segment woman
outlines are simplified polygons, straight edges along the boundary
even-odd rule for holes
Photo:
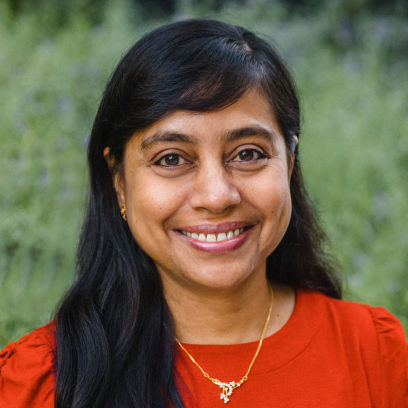
[[[140,40],[119,64],[106,89],[94,123],[89,149],[91,188],[89,204],[78,252],[79,277],[58,309],[55,321],[3,349],[1,356],[0,406],[10,407],[215,407],[228,402],[231,407],[408,407],[407,345],[401,324],[385,310],[341,301],[340,281],[322,248],[325,237],[315,218],[303,185],[298,156],[299,106],[293,82],[276,52],[264,41],[245,29],[216,21],[189,20],[158,28]]]

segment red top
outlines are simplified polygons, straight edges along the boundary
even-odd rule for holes
[[[398,320],[384,309],[331,299],[313,291],[298,290],[295,310],[287,323],[280,331],[264,340],[262,347],[247,380],[241,387],[234,390],[228,403],[229,408],[247,407],[302,408],[328,407],[333,408],[397,408],[408,407],[408,349],[404,331]],[[52,346],[54,325],[50,324],[31,333],[16,343],[11,343],[0,354],[0,408],[53,408],[54,383]],[[239,381],[246,372],[256,350],[258,342],[235,345],[183,345],[210,376],[224,382]],[[187,406],[210,407],[222,407],[224,403],[220,398],[221,389],[206,378],[180,349],[180,357],[177,368],[185,384],[179,386]],[[189,403],[194,398],[197,405]]]

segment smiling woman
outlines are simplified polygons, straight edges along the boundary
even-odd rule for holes
[[[162,27],[140,39],[120,62],[106,89],[94,123],[88,153],[91,187],[89,204],[78,252],[79,277],[58,309],[56,320],[6,347],[0,354],[0,406],[56,408],[159,407],[214,407],[227,402],[233,407],[257,406],[379,408],[408,406],[407,345],[401,324],[384,309],[342,301],[339,278],[323,249],[325,237],[315,217],[302,180],[299,159],[299,106],[293,82],[273,47],[243,28],[211,20],[189,20]]]
[[[291,209],[289,183],[293,165],[293,153],[287,153],[284,138],[280,133],[269,102],[263,94],[254,89],[245,94],[236,102],[224,109],[212,112],[196,112],[176,111],[135,135],[128,143],[125,151],[123,172],[115,175],[115,183],[120,207],[125,206],[129,228],[141,248],[153,258],[166,288],[169,284],[176,293],[181,291],[236,288],[239,284],[251,285],[258,290],[265,284],[265,263],[268,256],[279,244],[289,224]],[[105,157],[110,163],[110,147],[105,147]]]

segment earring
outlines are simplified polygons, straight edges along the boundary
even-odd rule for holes
[[[127,221],[126,210],[126,208],[124,204],[121,208],[121,212],[120,210],[123,219],[126,221]]]

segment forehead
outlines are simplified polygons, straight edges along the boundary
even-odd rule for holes
[[[269,101],[263,94],[256,90],[250,90],[235,103],[222,110],[210,112],[177,111],[158,121],[148,128],[136,134],[131,143],[142,151],[148,149],[158,141],[163,142],[176,140],[174,135],[178,135],[176,141],[194,144],[209,143],[216,141],[227,141],[231,139],[227,135],[241,131],[241,136],[268,133],[274,138],[282,137],[278,124]]]

